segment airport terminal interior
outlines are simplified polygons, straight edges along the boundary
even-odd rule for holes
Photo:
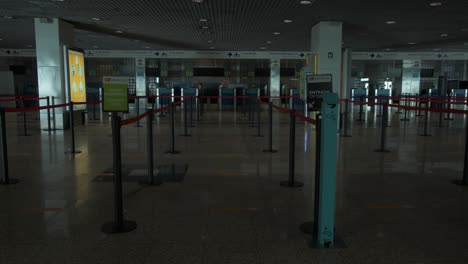
[[[362,1],[324,0],[159,0],[1,0],[0,9],[0,264],[104,263],[121,264],[290,264],[468,264],[468,4],[462,0]]]

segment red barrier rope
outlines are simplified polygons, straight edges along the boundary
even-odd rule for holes
[[[142,114],[138,116],[131,118],[123,120],[121,120],[120,125],[123,126],[130,125],[128,124],[134,123],[148,116],[149,112],[147,111]],[[153,113],[157,113],[168,109],[172,107],[174,104],[174,106],[180,104],[181,104],[181,102],[177,102],[165,107],[157,109],[154,110]]]
[[[281,112],[286,113],[293,113],[295,116],[304,121],[315,125],[317,122],[317,121],[304,115],[299,113],[299,112],[291,110],[281,107],[278,106],[269,102],[261,102],[264,104],[268,104],[266,105],[272,106],[272,108],[276,109]]]
[[[65,103],[63,104],[54,105],[48,106],[40,106],[42,107],[36,106],[32,107],[20,108],[5,108],[4,111],[7,112],[13,113],[26,112],[31,112],[49,109],[56,108],[64,107],[72,105],[69,103]]]

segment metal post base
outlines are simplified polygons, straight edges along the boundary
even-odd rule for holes
[[[452,183],[456,185],[463,186],[468,186],[468,183],[466,183],[462,180],[453,180]]]
[[[0,185],[13,185],[19,183],[20,181],[19,179],[11,178],[9,178],[8,182],[6,182],[2,179],[1,181],[0,179]]]
[[[191,137],[193,135],[187,134],[183,134],[179,136],[187,137]]]
[[[406,122],[411,120],[407,118],[406,119],[404,118],[399,120],[401,121],[405,121]]]
[[[165,154],[174,154],[174,155],[182,153],[179,151],[174,151],[168,150],[170,151],[166,151]]]
[[[352,135],[340,135],[340,137],[352,137]]]
[[[431,134],[420,134],[420,136],[426,137],[433,136]]]
[[[265,153],[276,153],[279,151],[271,149],[270,149],[266,149],[262,151]]]
[[[103,232],[109,234],[125,233],[130,232],[136,229],[138,227],[137,226],[136,222],[132,221],[124,221],[123,225],[120,229],[116,224],[116,222],[109,222],[102,225],[101,230]]]
[[[79,150],[77,150],[73,151],[69,150],[64,153],[66,154],[79,154],[83,152]]]
[[[444,118],[444,120],[452,121],[454,119],[452,118]]]
[[[289,183],[289,181],[281,181],[280,184],[280,186],[284,187],[297,188],[303,187],[304,184],[301,182],[296,181],[292,184]]]
[[[378,149],[373,152],[387,153],[390,153],[391,151],[387,149]]]
[[[264,137],[264,135],[254,135],[254,137]]]
[[[55,131],[57,130],[55,129],[43,129],[42,131],[50,132]]]
[[[356,121],[363,122],[361,121],[365,121],[365,119],[356,119]]]

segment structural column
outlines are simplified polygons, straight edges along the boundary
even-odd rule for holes
[[[280,96],[280,69],[280,59],[271,59],[270,62],[270,76],[269,95],[272,96]]]
[[[74,29],[72,25],[55,18],[35,18],[35,28],[36,48],[39,97],[53,96],[55,104],[67,103],[68,93],[65,88],[66,86],[65,81],[67,80],[66,73],[67,71],[65,61],[64,46],[73,47],[74,39]],[[57,108],[51,117],[56,129],[64,129],[64,127],[66,117],[64,108]],[[40,119],[41,129],[47,129],[48,125],[47,112],[41,110]],[[40,100],[40,106],[46,106],[46,100]]]
[[[135,61],[135,65],[136,87],[136,96],[146,96],[146,83],[145,58],[136,58]],[[137,99],[141,110],[139,111],[142,113],[147,110],[142,110],[148,108],[147,105],[147,99],[143,98],[141,99]]]

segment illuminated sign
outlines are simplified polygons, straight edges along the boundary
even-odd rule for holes
[[[69,89],[70,97],[71,102],[77,103],[86,102],[86,83],[85,76],[84,57],[84,53],[77,51],[69,49],[68,52]],[[86,105],[76,105],[73,110],[86,110]]]

